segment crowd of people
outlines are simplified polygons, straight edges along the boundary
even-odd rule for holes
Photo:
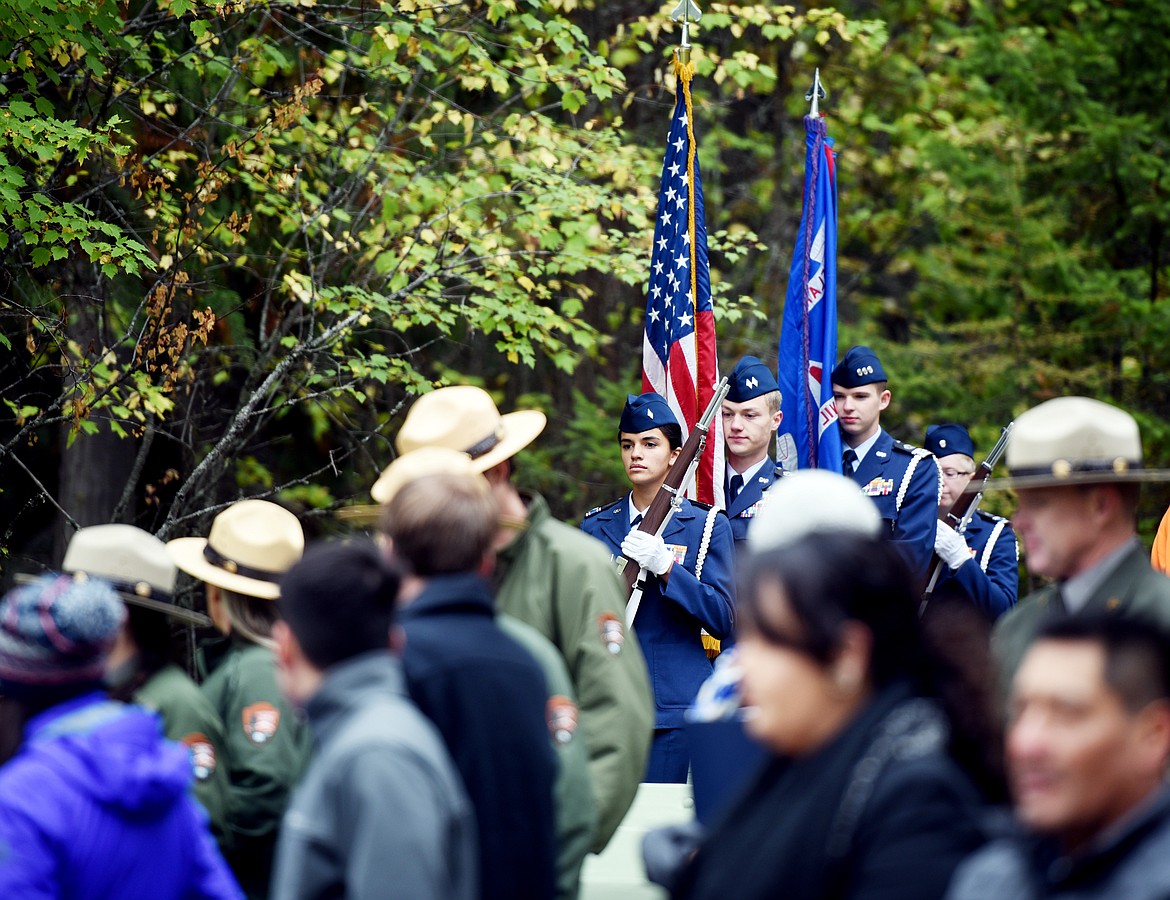
[[[1137,422],[1122,409],[1080,396],[1051,399],[1019,415],[1007,444],[1006,473],[976,479],[976,445],[962,423],[932,424],[919,447],[894,439],[880,423],[892,400],[889,375],[870,347],[852,347],[831,373],[843,451],[840,471],[782,469],[769,453],[782,416],[777,381],[761,360],[747,356],[734,366],[721,412],[727,463],[720,502],[710,506],[678,497],[661,523],[655,502],[682,465],[683,429],[663,396],[630,394],[614,430],[629,489],[573,526],[554,520],[544,499],[516,487],[515,456],[544,432],[545,416],[529,409],[502,415],[488,393],[470,385],[439,388],[414,402],[396,439],[398,454],[370,490],[379,511],[371,532],[308,545],[296,515],[269,500],[243,499],[221,510],[206,533],[164,542],[131,525],[97,525],[77,530],[57,571],[19,577],[0,602],[0,896],[147,898],[577,898],[585,856],[606,848],[642,783],[709,779],[693,763],[700,698],[718,696],[730,767],[740,760],[733,738],[757,748],[710,817],[647,836],[646,870],[676,898],[1170,898],[1170,787],[1170,579],[1155,569],[1135,530],[1140,483],[1169,476],[1144,466]],[[976,493],[1014,490],[1012,521],[979,510]],[[1045,585],[1020,601],[1018,532],[1028,570]],[[175,589],[181,573],[202,585],[193,604]],[[624,562],[640,570],[632,593],[618,574]]]

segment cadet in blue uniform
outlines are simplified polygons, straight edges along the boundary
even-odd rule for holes
[[[647,568],[649,577],[633,625],[648,666],[655,700],[655,729],[645,781],[653,782],[686,782],[690,758],[683,716],[712,667],[700,637],[703,629],[720,640],[731,638],[734,622],[734,543],[728,519],[722,513],[685,500],[658,537],[635,528],[661,486],[682,445],[681,428],[665,400],[659,394],[629,395],[620,420],[619,439],[624,467],[633,487],[630,494],[613,504],[590,511],[580,525],[585,532],[605,542],[612,551]]]
[[[993,620],[1015,604],[1018,596],[1018,546],[1014,532],[1006,519],[977,510],[961,535],[944,517],[971,480],[976,468],[974,460],[975,447],[967,429],[957,423],[928,426],[924,444],[937,458],[943,481],[936,535],[935,552],[948,566],[935,585],[936,593],[944,584],[969,600]]]
[[[764,493],[783,472],[769,455],[768,450],[782,419],[781,396],[776,380],[769,368],[754,356],[745,356],[736,365],[729,377],[729,390],[721,408],[723,432],[726,448],[726,470],[725,493],[727,511],[737,551],[746,539],[748,527],[759,511]]]
[[[876,504],[888,527],[888,534],[898,546],[922,589],[926,586],[935,543],[941,480],[935,459],[928,451],[894,440],[880,425],[880,415],[889,405],[891,399],[886,372],[877,356],[867,346],[854,346],[848,351],[831,375],[839,426],[844,446],[842,472],[853,479]]]

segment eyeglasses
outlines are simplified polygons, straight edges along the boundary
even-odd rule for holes
[[[953,479],[961,477],[971,477],[974,475],[974,471],[964,471],[949,469],[943,469],[942,472],[943,477],[949,479]]]

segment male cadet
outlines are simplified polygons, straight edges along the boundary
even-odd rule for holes
[[[1017,417],[1006,455],[1010,478],[990,480],[983,489],[1015,488],[1018,500],[1013,522],[1021,538],[1029,572],[1055,582],[1029,595],[997,622],[991,638],[1006,688],[1034,634],[1052,618],[1089,614],[1139,615],[1170,627],[1170,578],[1154,571],[1136,533],[1135,519],[1141,481],[1168,479],[1170,472],[1143,469],[1139,429],[1132,416],[1114,406],[1086,397],[1063,397],[1044,402]]]
[[[1005,749],[1005,760],[1019,829],[1006,833],[970,857],[957,871],[947,896],[951,900],[1039,900],[1044,897],[1071,900],[1145,900],[1170,897],[1170,790],[1164,778],[1170,755],[1170,643],[1161,628],[1151,622],[1102,614],[1052,619],[1028,649],[1013,681]]]
[[[572,678],[579,705],[580,724],[590,755],[590,774],[599,821],[592,850],[603,849],[631,804],[645,769],[654,716],[646,665],[637,642],[629,639],[624,627],[625,592],[603,545],[553,517],[542,496],[520,493],[511,480],[512,457],[540,434],[547,419],[538,410],[520,410],[502,416],[488,393],[474,386],[450,386],[422,395],[411,408],[395,442],[400,453],[427,447],[446,447],[466,452],[488,480],[499,505],[503,524],[496,543],[497,565],[494,580],[497,610],[528,623],[550,639],[561,653]]]
[[[957,424],[940,424],[927,427],[924,445],[937,458],[943,481],[934,551],[948,566],[935,585],[936,593],[944,588],[960,594],[993,620],[1015,605],[1018,594],[1018,548],[1015,534],[1007,520],[978,509],[970,519],[962,535],[946,519],[947,514],[970,482],[976,470],[974,444],[966,428]]]
[[[880,415],[889,405],[891,399],[886,372],[875,353],[866,346],[853,346],[831,374],[839,427],[845,448],[842,455],[842,473],[853,479],[876,504],[887,527],[886,532],[897,545],[924,589],[934,549],[941,483],[937,463],[930,452],[897,441],[880,427]]]
[[[755,356],[745,356],[736,365],[729,377],[729,389],[721,409],[723,432],[726,445],[726,506],[737,551],[746,539],[748,528],[761,507],[763,494],[784,471],[769,457],[768,450],[782,419],[780,391],[772,372]]]

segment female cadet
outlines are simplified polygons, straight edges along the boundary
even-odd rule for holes
[[[649,782],[686,782],[691,753],[684,729],[684,713],[713,667],[701,640],[703,630],[721,641],[731,638],[734,622],[734,542],[726,515],[686,500],[657,536],[636,528],[678,456],[682,440],[681,428],[664,398],[653,392],[629,396],[619,423],[619,446],[632,491],[618,502],[588,512],[580,527],[607,544],[612,552],[646,567],[648,580],[633,623],[649,669],[656,707],[654,736],[646,777]]]
[[[228,825],[231,832],[231,851],[227,857],[248,897],[266,898],[278,829],[292,789],[302,773],[310,751],[310,734],[278,687],[271,629],[278,616],[279,579],[302,555],[305,540],[297,517],[276,504],[260,500],[241,500],[215,517],[208,538],[180,538],[166,544],[177,567],[207,584],[208,615],[224,638],[201,648],[201,663],[206,675],[201,688],[224,721],[226,734],[223,765],[228,769],[230,784]]]

